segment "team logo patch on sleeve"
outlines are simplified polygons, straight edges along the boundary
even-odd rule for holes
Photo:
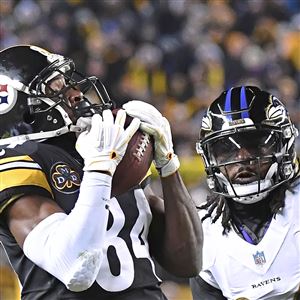
[[[51,177],[54,188],[60,192],[68,194],[74,193],[78,191],[81,181],[79,174],[75,171],[70,168],[71,167],[66,164],[61,162],[60,163],[56,163],[51,169]]]

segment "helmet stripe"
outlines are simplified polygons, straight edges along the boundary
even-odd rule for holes
[[[245,109],[249,108],[248,107],[246,95],[246,91],[244,85],[241,89],[240,98],[240,106],[242,110]],[[249,114],[248,111],[244,111],[241,113],[241,117],[244,118],[249,118]]]
[[[226,95],[225,104],[224,112],[231,112],[231,95],[232,89],[233,88],[229,89]],[[228,115],[227,118],[230,120],[232,120],[232,115]]]

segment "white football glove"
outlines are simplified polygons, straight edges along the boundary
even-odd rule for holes
[[[92,117],[82,117],[78,118],[78,119],[76,123],[76,126],[78,126],[82,129],[84,130],[82,131],[89,130],[90,130],[92,121]]]
[[[154,147],[155,149],[154,158],[154,162],[157,169],[162,177],[166,177],[174,173],[179,169],[180,163],[178,158],[174,151],[173,147],[171,130],[170,125],[167,119],[153,106],[145,102],[134,100],[126,103],[123,106],[127,114],[135,118],[139,118],[142,122],[141,123],[141,129],[154,137],[155,143]]]
[[[71,125],[70,128],[71,130],[69,131],[75,132],[77,137],[83,132],[85,131],[89,131],[91,127],[92,117],[79,117],[75,125]]]
[[[80,134],[76,143],[76,149],[84,160],[84,171],[101,171],[108,172],[112,177],[117,166],[124,156],[127,146],[130,140],[139,127],[140,123],[140,119],[134,118],[125,131],[124,126],[126,118],[126,113],[124,110],[120,109],[117,113],[115,120],[111,110],[104,110],[102,118],[99,114],[95,114],[92,118],[91,126],[90,130],[87,130]]]

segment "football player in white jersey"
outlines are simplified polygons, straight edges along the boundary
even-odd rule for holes
[[[160,170],[164,201],[152,193],[144,181],[127,191],[112,197],[112,177],[125,152],[129,141],[142,122],[134,117],[128,128],[124,128],[126,113],[123,109],[118,110],[115,119],[111,111],[112,103],[100,81],[95,76],[85,77],[77,71],[72,60],[32,45],[19,45],[0,51],[0,238],[22,285],[22,300],[54,299],[107,300],[117,299],[128,300],[161,300],[166,299],[160,288],[160,281],[155,272],[153,257],[166,269],[176,275],[185,277],[194,276],[200,271],[201,259],[197,254],[197,248],[201,248],[202,238],[201,225],[197,212],[178,172],[179,161],[173,150],[171,131],[165,118],[152,106],[150,122],[142,127],[154,136],[154,158],[156,166]],[[123,176],[130,176],[130,170]]]
[[[190,280],[194,300],[247,299],[251,300],[264,299],[274,300],[299,299],[300,267],[300,223],[299,162],[295,150],[295,140],[298,134],[298,130],[291,121],[284,104],[274,96],[253,86],[242,86],[232,88],[224,92],[211,104],[202,120],[199,140],[196,145],[197,151],[202,157],[206,168],[208,186],[212,192],[200,207],[199,214],[202,221],[204,233],[203,268],[198,276]]]

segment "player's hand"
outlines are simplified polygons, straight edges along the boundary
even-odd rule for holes
[[[171,130],[170,125],[167,119],[153,106],[145,102],[134,100],[123,105],[123,109],[125,109],[126,113],[131,116],[137,118],[141,119],[141,129],[154,137],[155,143],[154,147],[155,147],[154,159],[155,165],[159,172],[162,177],[166,177],[174,173],[179,169],[180,163],[178,158],[174,151],[173,147]]]
[[[91,127],[92,117],[79,117],[75,125],[71,125],[71,131],[75,132],[77,138],[82,132],[87,131],[89,131]]]
[[[78,118],[78,119],[76,123],[76,126],[80,127],[83,130],[81,131],[90,130],[92,121],[92,117],[82,117]]]
[[[76,143],[76,149],[83,158],[84,160],[84,171],[97,171],[108,172],[112,177],[117,166],[124,156],[127,146],[131,138],[138,129],[141,121],[135,117],[125,131],[124,126],[126,117],[126,113],[123,109],[118,111],[115,120],[111,110],[104,110],[102,118],[99,114],[95,114],[92,118],[91,126],[90,130],[87,130],[80,134]]]

